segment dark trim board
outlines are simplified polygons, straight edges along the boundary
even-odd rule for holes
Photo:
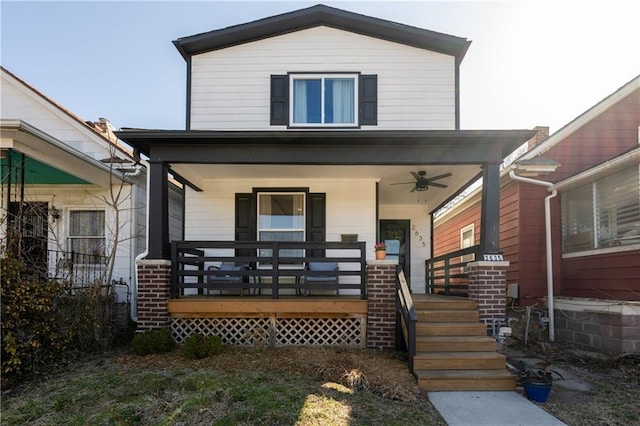
[[[191,56],[294,32],[319,26],[325,26],[424,49],[455,56],[459,64],[466,53],[471,42],[464,38],[449,35],[386,20],[347,11],[323,5],[316,5],[311,7],[217,30],[177,39],[173,43],[185,60]]]
[[[426,130],[422,131],[406,130],[387,131],[375,130],[343,131],[338,130],[314,131],[193,131],[171,130],[128,130],[116,132],[117,136],[151,159],[175,163],[228,164],[306,164],[349,165],[400,165],[421,162],[425,164],[479,164],[490,161],[501,161],[517,147],[535,135],[534,130]]]

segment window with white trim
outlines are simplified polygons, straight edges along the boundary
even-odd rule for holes
[[[570,253],[594,249],[622,246],[632,244],[640,244],[640,188],[639,165],[634,165],[590,183],[563,192],[561,196],[562,216],[563,253]]]
[[[69,250],[73,252],[77,256],[89,256],[85,260],[89,263],[105,263],[105,210],[72,210],[69,214],[69,234],[68,238],[69,244]]]
[[[305,226],[306,220],[305,213],[305,193],[277,192],[261,192],[257,194],[258,200],[258,208],[257,235],[259,241],[305,241]],[[280,250],[280,257],[304,257],[304,249],[294,249],[292,250]],[[272,256],[271,249],[262,249],[259,256]]]
[[[475,242],[474,225],[473,223],[460,229],[460,248],[462,249],[472,247]],[[466,255],[461,256],[461,262],[469,262],[475,260],[475,254],[471,253]]]
[[[291,127],[300,126],[320,126],[335,127],[358,126],[358,74],[292,74],[290,79],[289,98],[290,122]]]

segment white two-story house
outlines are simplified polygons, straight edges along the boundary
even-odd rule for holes
[[[319,5],[309,8],[175,40],[174,44],[186,62],[186,130],[124,129],[116,134],[149,158],[151,179],[148,264],[167,269],[166,279],[149,275],[155,299],[169,301],[147,303],[148,319],[138,325],[145,329],[182,320],[182,325],[174,326],[174,337],[215,326],[230,315],[238,316],[240,305],[224,305],[234,286],[217,286],[221,273],[211,278],[211,266],[219,267],[221,262],[248,267],[225,274],[238,280],[235,289],[248,318],[271,316],[272,322],[258,328],[272,331],[281,316],[299,321],[313,317],[356,317],[364,334],[372,330],[367,307],[341,311],[303,294],[333,297],[331,303],[349,297],[362,304],[372,297],[370,265],[401,265],[413,293],[426,293],[425,261],[432,256],[432,213],[455,196],[479,176],[484,176],[483,229],[479,255],[499,256],[498,219],[499,166],[503,158],[535,133],[529,130],[460,130],[460,65],[471,42],[465,39]],[[185,183],[185,241],[170,241],[167,218],[166,173]],[[308,287],[308,265],[316,261],[338,264],[338,271],[321,273],[325,277],[338,275],[337,289]],[[374,244],[385,240],[396,250],[384,261],[374,261]],[[198,325],[184,325],[186,317],[197,317]],[[169,288],[153,287],[159,278]],[[394,324],[394,306],[386,323]],[[311,325],[310,329],[327,329],[327,325]],[[315,300],[315,307],[305,307],[309,300]]]

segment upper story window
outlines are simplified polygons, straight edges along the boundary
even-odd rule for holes
[[[340,74],[324,75],[308,74],[304,75],[290,75],[290,82],[290,122],[290,126],[358,126],[356,107],[358,103],[358,85],[357,75]]]
[[[316,127],[353,128],[367,125],[373,126],[378,124],[378,100],[377,75],[367,75],[355,73],[337,73],[311,74],[292,73],[284,75],[271,75],[270,104],[270,125],[285,125],[291,128]]]
[[[568,253],[634,244],[640,244],[640,188],[639,165],[634,165],[585,185],[562,192],[562,218],[563,252]]]

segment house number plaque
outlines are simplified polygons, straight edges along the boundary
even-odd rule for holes
[[[484,254],[483,256],[483,260],[486,261],[503,261],[504,259],[502,254]]]

